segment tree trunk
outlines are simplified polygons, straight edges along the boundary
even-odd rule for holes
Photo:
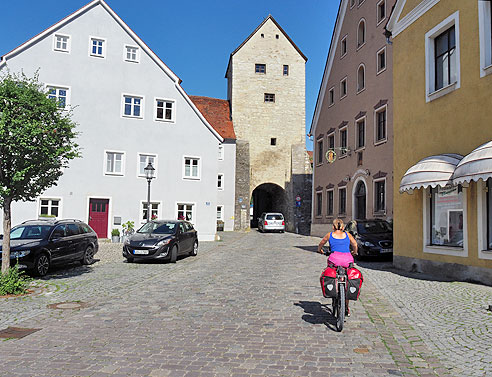
[[[7,272],[10,266],[10,242],[11,220],[11,206],[12,198],[5,196],[3,206],[3,231],[2,254],[2,260],[1,273],[3,274]]]

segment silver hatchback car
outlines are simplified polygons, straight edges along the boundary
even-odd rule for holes
[[[260,232],[271,231],[278,231],[283,233],[285,230],[285,221],[284,217],[282,213],[263,213],[258,220],[258,229]]]

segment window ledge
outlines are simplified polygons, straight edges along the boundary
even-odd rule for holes
[[[347,52],[344,53],[344,54],[340,56],[340,59],[343,59],[346,55],[347,57]]]
[[[143,117],[141,116],[137,116],[127,115],[123,114],[122,116],[123,118],[134,119],[143,119]]]
[[[183,177],[184,180],[187,180],[198,181],[201,179],[198,177]]]
[[[463,257],[468,257],[468,252],[464,248],[447,246],[431,245],[426,245],[424,248],[424,253],[436,254]]]
[[[347,94],[346,94],[342,96],[341,95],[340,100],[341,100],[347,97]]]
[[[374,146],[378,146],[386,143],[387,142],[387,138],[386,138],[375,142],[374,145]]]
[[[377,71],[377,74],[375,75],[378,75],[386,71],[386,67],[382,68],[381,70]]]
[[[483,76],[481,77],[486,76],[492,74],[492,64],[487,66],[483,68],[482,67]]]
[[[357,93],[357,95],[365,91],[366,88],[365,87],[357,91],[356,95]]]
[[[457,83],[458,82],[455,82],[451,84],[431,93],[427,93],[427,102],[429,102],[439,98],[457,89],[458,88]]]
[[[330,106],[327,107],[331,107],[334,106],[335,103],[334,102],[328,105]]]
[[[175,121],[173,120],[162,119],[154,118],[154,121],[158,122],[167,123],[175,123]]]
[[[355,50],[357,51],[361,49],[366,43],[365,40],[362,44],[358,45],[357,49]]]
[[[377,28],[380,24],[382,24],[385,19],[386,21],[386,16],[381,19],[377,21],[377,26],[376,24]]]
[[[108,176],[124,176],[124,174],[123,173],[119,173],[105,172],[105,175]]]

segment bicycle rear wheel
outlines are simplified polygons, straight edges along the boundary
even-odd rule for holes
[[[337,305],[337,317],[336,328],[338,332],[341,332],[343,328],[345,312],[345,285],[340,283],[339,288],[339,295]]]

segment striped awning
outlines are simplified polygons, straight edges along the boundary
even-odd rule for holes
[[[458,154],[442,154],[440,155],[431,156],[423,159],[408,169],[401,181],[399,191],[402,193],[410,190],[423,188],[440,186],[443,187],[452,183],[452,177],[456,167],[463,158],[463,156]]]
[[[488,178],[492,178],[492,141],[490,141],[480,146],[464,157],[457,165],[452,178],[453,184],[469,183],[470,181],[487,180]]]

